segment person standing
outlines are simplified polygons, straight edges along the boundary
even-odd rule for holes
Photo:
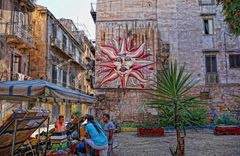
[[[86,132],[85,136],[84,141],[94,149],[99,151],[99,156],[107,156],[108,148],[108,140],[104,133],[103,129],[101,127],[98,123],[94,121],[94,117],[91,115],[87,115],[85,116],[87,120],[87,125],[85,127]]]
[[[108,156],[111,156],[113,147],[114,132],[115,128],[114,124],[110,121],[110,115],[108,114],[103,114],[102,119],[104,122],[104,132],[108,139]]]

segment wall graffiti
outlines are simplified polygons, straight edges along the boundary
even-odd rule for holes
[[[122,40],[121,44],[115,40],[113,40],[114,45],[103,45],[100,47],[101,53],[101,57],[97,58],[96,60],[101,62],[96,65],[101,68],[100,69],[97,74],[103,74],[103,78],[102,79],[99,83],[99,87],[108,82],[110,82],[119,79],[121,82],[121,86],[123,89],[127,88],[129,83],[131,83],[130,78],[133,79],[132,78],[138,81],[138,85],[140,85],[142,89],[143,87],[144,89],[144,83],[148,81],[148,79],[143,76],[152,73],[149,71],[153,70],[153,67],[149,67],[154,64],[154,62],[146,59],[152,55],[148,53],[145,53],[144,49],[145,47],[145,43],[141,44],[138,48],[134,47],[134,42],[133,38],[129,39],[128,40],[125,36]]]

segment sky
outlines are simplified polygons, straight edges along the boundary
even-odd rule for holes
[[[76,23],[84,24],[86,27],[91,36],[90,39],[95,39],[95,25],[92,18],[90,13],[91,7],[91,2],[96,2],[96,0],[37,0],[37,4],[47,7],[48,9],[57,19],[62,18],[66,18],[71,19]]]

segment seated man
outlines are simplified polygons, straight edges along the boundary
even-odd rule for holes
[[[66,128],[64,120],[64,116],[59,116],[58,120],[55,122],[55,132],[61,132],[66,131]]]

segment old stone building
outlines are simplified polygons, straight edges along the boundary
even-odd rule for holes
[[[88,31],[86,30],[82,30],[77,26],[75,25],[81,25],[79,24],[74,24],[74,22],[70,19],[66,19],[62,18],[58,20],[61,22],[61,23],[74,37],[81,45],[82,49],[82,54],[83,62],[86,66],[86,70],[85,71],[82,75],[82,77],[81,81],[83,82],[82,89],[82,90],[86,91],[87,94],[96,94],[94,93],[93,84],[94,79],[95,55],[95,48],[92,41],[87,36],[85,31]]]
[[[30,56],[35,49],[33,36],[32,21],[32,13],[35,9],[35,5],[33,0],[10,0],[12,1],[1,0],[0,3],[0,47],[1,45],[0,52],[0,81],[15,80],[25,80],[30,79]],[[2,110],[1,114],[4,116],[8,110],[15,106],[17,108],[23,105],[20,103],[14,104],[6,103],[6,101],[0,101],[1,106],[0,110]]]
[[[36,6],[36,9],[33,14],[33,23],[34,35],[36,46],[36,50],[32,54],[30,59],[32,64],[31,69],[31,74],[33,79],[38,78],[46,80],[55,83],[64,87],[79,91],[87,94],[89,90],[85,86],[90,85],[84,80],[86,79],[84,74],[87,70],[87,63],[84,57],[84,41],[78,39],[76,35],[72,34],[72,32],[77,30],[76,26],[73,23],[69,22],[71,26],[69,30],[67,26],[64,26],[64,20],[57,20],[53,14],[46,8],[42,6]],[[65,115],[67,120],[68,120],[70,116],[70,112],[76,111],[80,111],[80,109],[82,113],[89,113],[91,107],[86,103],[74,103],[66,101],[58,101],[51,104],[46,107],[52,111],[52,117],[53,121],[59,114]]]
[[[225,112],[231,112],[235,117],[239,118],[240,106],[232,94],[239,94],[240,72],[240,38],[229,34],[228,29],[223,16],[221,6],[217,6],[215,0],[116,0],[97,0],[96,9],[91,11],[96,24],[96,65],[96,88],[99,94],[106,94],[105,98],[99,105],[99,113],[104,112],[109,112],[116,118],[124,122],[131,122],[139,119],[139,115],[144,101],[148,99],[144,92],[149,89],[153,75],[150,69],[154,72],[159,73],[168,62],[175,59],[179,65],[185,65],[188,72],[193,73],[193,78],[199,81],[198,87],[194,89],[194,94],[201,95],[207,100],[207,107],[209,107],[209,119],[214,120],[220,115]],[[142,49],[146,52],[139,57],[131,54],[140,52]],[[145,67],[135,67],[139,64]],[[154,64],[146,63],[151,60]],[[151,109],[149,112],[154,113]]]

